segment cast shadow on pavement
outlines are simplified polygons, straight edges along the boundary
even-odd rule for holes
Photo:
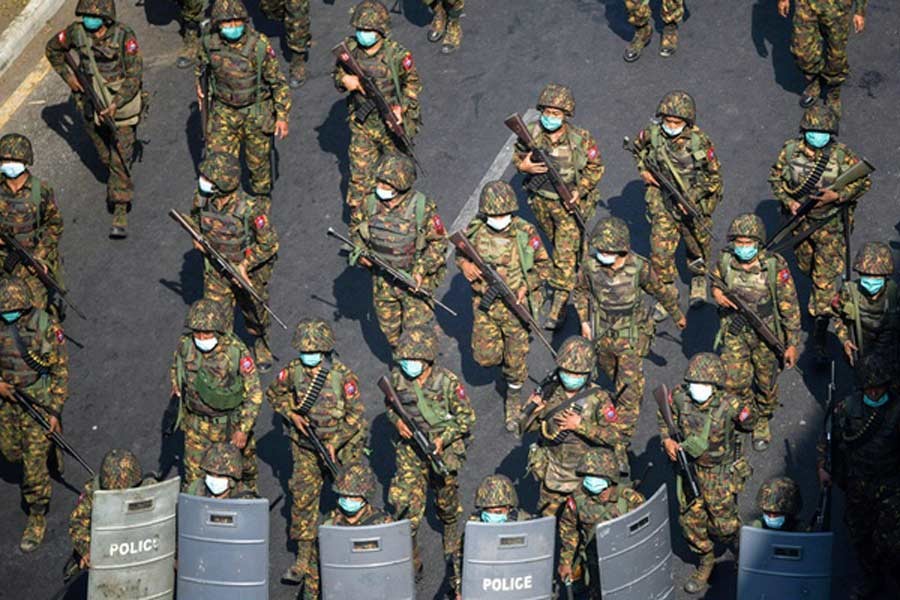
[[[328,115],[323,123],[315,128],[320,149],[325,152],[334,155],[338,163],[338,168],[341,178],[340,190],[342,198],[346,198],[350,177],[350,166],[349,155],[350,135],[347,123],[347,110],[346,99],[342,97],[335,101],[330,110]],[[349,215],[345,205],[344,222],[349,222]]]
[[[795,66],[794,59],[790,49],[792,25],[791,18],[783,18],[777,13],[776,2],[769,0],[758,0],[752,7],[751,30],[751,37],[758,56],[765,58],[769,56],[771,51],[772,64],[776,83],[786,91],[799,94],[804,89],[804,83],[799,71]]]
[[[201,114],[196,99],[191,103],[189,114],[185,126],[185,137],[192,163],[195,167],[197,171],[204,154],[205,140],[202,125]]]
[[[90,171],[97,181],[105,184],[107,179],[107,170],[97,154],[93,143],[87,135],[84,129],[83,119],[70,96],[66,102],[47,106],[41,110],[41,116],[48,127],[62,138]]]
[[[269,467],[271,475],[278,481],[283,497],[279,511],[281,517],[284,521],[284,526],[286,534],[286,550],[293,551],[296,543],[290,537],[291,518],[290,517],[292,501],[290,485],[293,469],[291,441],[285,428],[283,417],[274,411],[271,416],[271,429],[257,439],[257,455],[260,466],[265,465]],[[322,488],[327,494],[331,493],[330,488],[331,480],[326,478]]]
[[[468,387],[475,387],[487,384],[499,377],[499,368],[484,368],[475,361],[472,351],[472,327],[458,327],[459,323],[473,323],[474,316],[471,298],[471,287],[460,272],[456,271],[450,281],[450,287],[440,300],[455,310],[459,316],[454,317],[442,309],[436,307],[435,316],[444,336],[456,341],[460,358],[461,377]],[[499,298],[496,302],[503,302]],[[455,271],[455,266],[451,268]]]
[[[138,0],[136,6],[143,6],[146,19],[149,24],[155,26],[164,26],[169,24],[178,19],[179,11],[179,4],[166,0]],[[204,18],[207,11],[204,9]]]
[[[160,277],[159,283],[163,286],[181,297],[185,305],[189,306],[203,296],[203,258],[200,252],[192,248],[184,253],[178,281],[168,280]]]
[[[333,320],[338,321],[345,318],[359,322],[362,335],[373,356],[386,365],[391,364],[391,356],[390,347],[381,331],[373,308],[371,274],[367,269],[360,267],[351,267],[347,266],[333,281],[332,294],[336,302],[336,308]]]

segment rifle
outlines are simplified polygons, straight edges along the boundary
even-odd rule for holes
[[[481,257],[461,230],[451,234],[449,239],[464,256],[478,267],[481,273],[481,279],[487,284],[487,289],[481,300],[479,308],[486,312],[499,296],[507,306],[541,342],[556,359],[557,353],[548,339],[543,335],[528,306],[519,303],[516,294],[497,271]]]
[[[405,287],[411,293],[421,298],[442,308],[454,317],[459,316],[456,312],[448,306],[437,299],[431,291],[416,287],[416,283],[412,277],[403,271],[393,267],[373,253],[364,248],[355,245],[351,240],[329,227],[326,233],[327,235],[337,239],[350,247],[354,252],[359,252],[359,256],[365,257],[375,266],[385,274]]]
[[[579,208],[572,192],[567,186],[549,154],[537,145],[520,114],[514,113],[504,120],[504,124],[517,136],[519,140],[530,152],[534,162],[543,164],[548,168],[546,173],[529,177],[528,188],[534,192],[549,183],[560,198],[564,208],[574,216],[583,233],[587,231],[587,223]]]
[[[384,123],[390,132],[403,145],[403,150],[413,161],[420,172],[426,174],[414,152],[414,144],[407,133],[402,121],[395,116],[392,107],[379,89],[376,83],[365,71],[354,57],[345,42],[341,42],[331,50],[333,54],[343,66],[347,68],[351,74],[357,77],[364,91],[363,95],[373,103],[378,110]]]
[[[689,200],[676,183],[663,174],[662,170],[656,162],[648,158],[643,158],[644,167],[656,180],[660,184],[662,192],[681,209],[684,214],[710,236],[714,240],[718,241],[717,237],[709,226],[705,222],[705,216],[693,202]],[[638,150],[629,137],[625,136],[623,140],[623,149],[640,159]]]
[[[43,265],[30,253],[7,231],[0,229],[0,239],[7,248],[11,251],[11,256],[16,256],[16,262],[22,262],[41,282],[48,290],[53,292],[57,296],[81,318],[86,320],[86,316],[68,299],[66,290],[47,272],[45,272]]]
[[[823,468],[830,474],[832,470],[832,458],[833,448],[832,444],[834,412],[835,405],[833,396],[836,389],[835,380],[835,362],[831,361],[830,380],[827,387],[827,401],[824,422],[825,443],[824,462]],[[816,531],[830,531],[832,490],[831,486],[822,486],[819,492],[816,511],[813,517],[812,523]]]
[[[327,469],[330,473],[333,479],[337,479],[340,469],[336,462],[332,459],[330,454],[316,432],[313,424],[309,422],[306,427],[306,433],[303,434],[309,441]]]
[[[403,406],[399,397],[387,377],[383,375],[376,383],[384,394],[388,405],[413,434],[411,439],[421,452],[431,463],[437,473],[445,477],[450,476],[450,471],[440,456],[435,453],[435,446],[418,426]]]
[[[82,60],[76,60],[74,50],[69,50],[64,55],[64,59],[67,65],[91,102],[93,111],[110,131],[110,144],[114,149],[122,164],[126,176],[131,177],[130,166],[123,154],[118,142],[118,129],[113,117],[108,115],[100,118],[100,113],[108,108],[108,104],[97,94],[93,87],[93,77],[83,67]]]
[[[542,380],[538,382],[534,392],[544,400],[550,396],[560,384],[557,368],[553,367]],[[526,402],[520,412],[519,421],[519,431],[523,432],[530,426],[533,416],[538,406],[532,402]]]
[[[49,433],[49,437],[56,445],[75,459],[89,474],[92,478],[96,475],[94,471],[83,458],[65,439],[61,434],[55,431],[51,432],[51,427],[48,421],[35,406],[35,400],[26,393],[18,389],[14,389],[13,394],[15,399],[38,424]]]
[[[169,216],[185,229],[190,235],[202,248],[202,253],[223,273],[233,280],[241,289],[252,297],[283,329],[287,330],[287,326],[269,306],[249,281],[247,281],[234,265],[218,252],[201,233],[196,230],[187,217],[172,208],[169,212]]]
[[[695,467],[683,449],[679,447],[676,452],[678,467],[683,479],[688,485],[682,486],[687,506],[692,505],[698,498],[702,498],[702,493],[697,482]],[[654,390],[654,397],[656,401],[661,415],[668,429],[670,437],[676,441],[679,445],[683,443],[684,439],[674,421],[669,403],[670,393],[665,385],[661,385]]]

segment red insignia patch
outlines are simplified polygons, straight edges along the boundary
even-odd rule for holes
[[[836,309],[839,308],[840,301],[839,294],[835,294],[835,295],[832,300],[831,303],[832,308]]]
[[[287,369],[282,369],[279,373],[277,377],[278,382],[280,383],[284,383],[286,381],[288,377],[288,373]]]
[[[403,68],[408,71],[412,69],[414,65],[414,61],[411,53],[407,53],[405,57],[403,58],[402,63]]]
[[[588,151],[587,155],[589,160],[593,160],[597,158],[600,154],[597,146],[595,143]]]
[[[258,215],[254,221],[255,227],[259,230],[263,228],[267,225],[267,220],[265,215]]]
[[[716,159],[716,155],[713,147],[711,145],[707,152],[707,161],[712,162]]]
[[[743,408],[739,414],[738,418],[740,422],[744,422],[750,416],[750,412],[748,408],[747,407],[743,407]]]
[[[641,130],[637,136],[639,141],[643,142],[645,137],[645,133],[644,130]]]
[[[65,30],[61,30],[57,35],[57,39],[60,44],[65,45],[66,43],[66,32]]]
[[[566,501],[567,508],[572,511],[576,511],[576,503],[573,497],[569,496]]]
[[[456,388],[456,393],[459,399],[464,400],[466,397],[466,393],[464,388],[461,384]]]
[[[789,279],[791,278],[790,273],[788,269],[782,269],[779,273],[779,277],[782,282],[782,283],[786,283],[791,280]]]
[[[255,367],[253,359],[248,355],[243,357],[240,361],[240,368],[243,373],[247,374],[252,373]]]
[[[137,41],[133,38],[132,38],[125,42],[125,50],[127,54],[135,54],[138,52],[139,48]]]
[[[271,58],[275,58],[276,56],[274,49],[273,49],[270,44],[267,48],[267,52],[268,54]]]
[[[246,248],[244,251],[245,257],[249,258],[252,254],[252,249],[250,248]]]
[[[357,387],[353,381],[347,381],[344,386],[344,393],[346,397],[350,397],[354,396],[357,392]]]
[[[529,244],[532,248],[535,251],[540,248],[541,244],[539,237],[535,235],[529,240]]]
[[[434,215],[432,219],[433,226],[438,234],[443,235],[445,231],[444,225],[439,215]]]
[[[607,422],[617,422],[617,413],[614,406],[610,404],[604,410],[604,416]]]
[[[62,329],[58,328],[56,331],[55,335],[57,342],[57,343],[61,344],[64,343],[65,339],[65,335]]]

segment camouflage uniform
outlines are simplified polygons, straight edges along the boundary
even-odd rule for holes
[[[460,47],[462,36],[461,18],[465,7],[465,0],[421,0],[425,5],[431,8],[434,15],[428,31],[427,38],[430,42],[435,43],[443,39],[442,54],[450,54]]]
[[[254,491],[246,489],[242,481],[243,469],[243,458],[240,450],[229,441],[212,443],[204,454],[200,464],[204,477],[193,481],[188,487],[185,493],[195,496],[225,499],[239,499],[257,496]],[[227,478],[228,486],[222,494],[216,495],[210,489],[205,479],[209,476]]]
[[[752,527],[788,532],[801,532],[807,529],[799,522],[799,516],[802,509],[802,498],[799,487],[794,480],[788,477],[776,477],[768,480],[760,487],[757,496],[757,507],[763,513],[769,515],[784,516],[784,523],[779,527],[769,527],[764,516],[752,522]]]
[[[705,228],[712,229],[712,216],[723,195],[723,184],[720,164],[711,140],[696,124],[696,113],[694,99],[684,91],[673,91],[664,96],[657,109],[656,118],[677,117],[687,122],[684,128],[676,137],[667,134],[661,123],[652,123],[639,132],[634,144],[637,152],[635,162],[639,173],[647,171],[647,163],[652,164],[673,182],[690,202],[704,215],[701,224],[684,215],[672,199],[659,187],[647,185],[645,191],[647,217],[650,224],[651,264],[665,285],[674,283],[677,274],[675,255],[680,239],[684,240],[689,270],[693,273],[690,296],[692,304],[706,300],[706,281],[704,276],[711,252],[711,237]]]
[[[364,0],[354,9],[351,26],[358,29],[378,32],[384,42],[372,56],[351,36],[345,40],[350,51],[390,104],[402,107],[403,126],[412,140],[421,125],[419,98],[422,87],[412,54],[390,37],[390,16],[383,4],[374,0]],[[355,91],[347,96],[348,117],[351,139],[349,148],[350,174],[346,203],[353,211],[361,205],[374,186],[375,169],[384,155],[403,151],[388,130],[378,110],[371,101]],[[342,82],[343,76],[351,74],[338,62],[333,72],[334,83],[340,93],[346,91]]]
[[[738,510],[737,497],[752,472],[750,465],[742,455],[738,428],[745,431],[753,426],[755,415],[749,403],[742,403],[740,399],[725,388],[727,368],[723,360],[713,353],[700,353],[692,357],[685,374],[685,384],[674,389],[669,398],[673,419],[683,438],[682,446],[694,466],[701,496],[688,506],[682,489],[685,484],[679,474],[677,481],[677,493],[680,509],[679,521],[683,534],[691,549],[699,558],[699,566],[685,585],[685,590],[691,593],[698,593],[711,574],[715,559],[713,537],[727,544],[736,545],[741,522]],[[690,390],[690,384],[712,385],[712,395],[704,402],[695,401]],[[660,412],[657,419],[663,444],[670,439],[670,432]]]
[[[642,50],[649,42],[652,36],[653,26],[651,22],[652,13],[649,0],[625,0],[625,7],[628,14],[628,21],[635,29],[633,38],[626,49],[624,57],[627,62],[634,62],[639,58]],[[678,26],[684,15],[684,0],[661,0],[661,18],[664,24],[662,41],[660,48],[660,55],[666,57],[671,56],[677,50],[678,34]]]
[[[194,65],[197,61],[200,45],[200,35],[204,16],[207,6],[207,0],[179,0],[180,9],[179,16],[183,46],[176,61],[176,66],[181,69],[185,69]]]
[[[377,181],[391,187],[397,194],[393,199],[382,201],[371,190],[365,198],[361,210],[353,211],[350,227],[351,238],[358,247],[374,254],[392,266],[414,277],[421,276],[423,288],[434,290],[439,286],[446,272],[446,232],[434,201],[412,187],[415,179],[415,167],[408,157],[401,155],[387,155],[381,161],[378,168]],[[433,321],[433,310],[426,301],[412,294],[407,288],[384,273],[377,270],[372,275],[374,309],[381,329],[391,346],[395,346],[402,332],[410,328],[422,328]],[[350,255],[350,264],[357,264],[358,251]]]
[[[605,170],[597,144],[591,133],[568,122],[575,110],[575,101],[570,88],[557,84],[547,84],[539,96],[537,108],[542,111],[547,108],[556,108],[566,113],[566,120],[561,128],[551,133],[544,129],[539,122],[529,127],[534,143],[550,156],[568,188],[578,194],[578,208],[586,223],[590,222],[600,200],[599,185]],[[548,315],[547,328],[554,329],[562,324],[566,302],[574,287],[582,253],[583,235],[575,216],[564,207],[552,184],[544,175],[528,176],[525,180],[525,188],[528,193],[528,201],[541,228],[552,244],[553,269],[547,282],[553,291],[553,300]],[[522,143],[518,141],[513,158],[514,163],[518,169],[529,153]]]
[[[298,88],[306,79],[306,64],[308,60],[308,54],[311,43],[309,0],[261,0],[258,7],[271,20],[283,22],[285,30],[284,40],[291,53],[290,58],[291,62],[289,83],[292,88]]]
[[[483,218],[474,220],[467,229],[465,235],[482,258],[496,271],[516,294],[523,287],[527,288],[526,305],[535,317],[541,306],[540,289],[549,272],[549,257],[535,228],[525,220],[512,215],[518,208],[514,192],[506,182],[492,181],[482,188],[479,207]],[[509,431],[515,431],[515,418],[519,411],[519,393],[527,378],[527,357],[529,350],[529,329],[499,297],[485,307],[482,303],[488,290],[483,280],[471,281],[474,320],[472,328],[471,346],[474,360],[485,368],[501,365],[506,384],[506,424]],[[499,231],[486,224],[491,218],[510,214],[511,220],[507,227]],[[469,262],[465,257],[457,253],[457,265]]]
[[[800,330],[800,309],[795,285],[786,261],[779,254],[769,254],[761,248],[765,238],[765,231],[762,219],[748,213],[735,218],[729,230],[729,240],[733,241],[736,237],[747,237],[757,241],[758,252],[753,260],[743,264],[735,255],[732,245],[722,251],[713,271],[728,287],[728,291],[740,296],[784,343],[786,347],[795,347],[799,344]],[[756,426],[753,431],[754,449],[761,451],[766,449],[771,438],[769,423],[778,404],[777,391],[777,380],[780,370],[780,358],[736,310],[720,308],[721,324],[717,339],[726,373],[725,387],[742,402],[752,406],[756,417]]]
[[[245,488],[255,493],[257,489],[256,442],[252,431],[262,402],[262,392],[255,364],[249,350],[235,335],[226,332],[222,307],[209,299],[201,299],[192,305],[185,325],[192,332],[182,335],[174,355],[170,375],[172,392],[181,398],[180,426],[184,433],[184,444],[182,489],[186,491],[194,481],[203,477],[201,462],[206,451],[213,443],[231,440],[234,433],[241,432],[247,435],[247,442],[242,450],[243,470],[241,481]],[[197,332],[212,332],[217,334],[215,348],[206,352],[200,351],[193,336]]]
[[[0,282],[0,314],[21,313],[15,320],[3,318],[0,330],[0,380],[33,398],[36,408],[48,421],[59,420],[67,397],[68,377],[68,359],[65,343],[65,334],[56,319],[42,309],[35,307],[26,283],[19,278],[5,277]],[[51,483],[48,467],[48,461],[53,444],[45,431],[16,400],[0,397],[0,450],[7,462],[23,464],[21,491],[28,513],[28,519],[19,548],[26,552],[33,551],[42,541],[46,527],[46,517],[51,495]],[[57,469],[61,468],[61,453],[56,452]]]
[[[267,37],[252,28],[246,9],[240,0],[215,0],[211,14],[212,30],[202,35],[199,62],[195,70],[198,81],[204,69],[209,71],[210,112],[206,135],[206,148],[209,153],[223,152],[238,158],[243,143],[245,157],[250,174],[251,193],[258,196],[270,195],[273,187],[271,158],[274,132],[277,122],[288,122],[292,102],[289,89],[273,49]],[[220,23],[229,20],[243,20],[244,32],[236,42],[227,41],[220,33]]]
[[[63,231],[63,220],[51,186],[31,174],[27,167],[33,164],[33,153],[31,144],[27,137],[19,134],[8,134],[0,138],[0,160],[21,162],[26,165],[25,178],[19,189],[13,189],[11,180],[0,176],[0,226],[11,235],[37,260],[48,267],[49,273],[58,279],[61,272],[61,260],[59,252],[59,241]],[[28,285],[35,307],[46,310],[51,310],[49,291],[31,270],[15,259],[4,246],[0,246],[0,259],[7,274],[22,279]]]
[[[216,186],[214,192],[208,196],[197,189],[193,200],[192,217],[198,230],[204,235],[213,247],[235,266],[243,264],[249,276],[250,283],[266,302],[269,297],[268,285],[276,261],[279,244],[277,234],[270,220],[270,204],[266,197],[250,196],[240,189],[240,166],[236,158],[226,153],[211,152],[199,167],[200,174]],[[226,307],[226,330],[233,330],[234,303],[240,306],[248,332],[257,337],[254,350],[261,371],[266,372],[271,366],[272,359],[266,338],[270,319],[267,311],[228,276],[221,273],[207,258],[204,262],[204,296]]]
[[[72,49],[93,79],[96,94],[107,102],[117,107],[114,119],[116,126],[115,138],[101,121],[85,93],[73,92],[75,104],[83,117],[87,133],[94,144],[101,160],[109,169],[107,184],[107,203],[114,215],[110,237],[126,237],[127,213],[130,209],[134,191],[134,184],[130,174],[133,158],[137,126],[146,107],[146,95],[142,90],[143,61],[134,31],[128,26],[116,21],[116,10],[113,0],[79,0],[75,15],[101,17],[104,21],[105,30],[99,38],[84,27],[81,20],[75,21],[51,38],[46,45],[46,57],[53,68],[71,87],[74,77],[65,62],[65,54]],[[118,142],[118,151],[111,146]]]
[[[291,344],[306,360],[317,358],[321,361],[313,366],[306,366],[299,358],[292,360],[269,386],[266,396],[275,411],[286,419],[292,444],[293,472],[290,483],[292,498],[290,537],[298,543],[297,560],[294,567],[296,584],[303,580],[304,569],[310,568],[309,557],[316,540],[320,498],[324,477],[324,466],[310,441],[293,423],[293,417],[297,415],[308,421],[324,445],[333,447],[338,464],[350,464],[361,459],[367,438],[368,425],[356,375],[340,361],[331,357],[334,350],[334,336],[329,324],[316,318],[299,322]],[[307,579],[318,576],[313,569],[305,572]]]

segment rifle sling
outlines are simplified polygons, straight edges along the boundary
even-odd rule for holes
[[[587,398],[595,393],[596,389],[589,386],[588,387],[569,399],[561,403],[542,416],[542,421],[548,421],[560,413],[570,408],[575,404],[580,401]]]

